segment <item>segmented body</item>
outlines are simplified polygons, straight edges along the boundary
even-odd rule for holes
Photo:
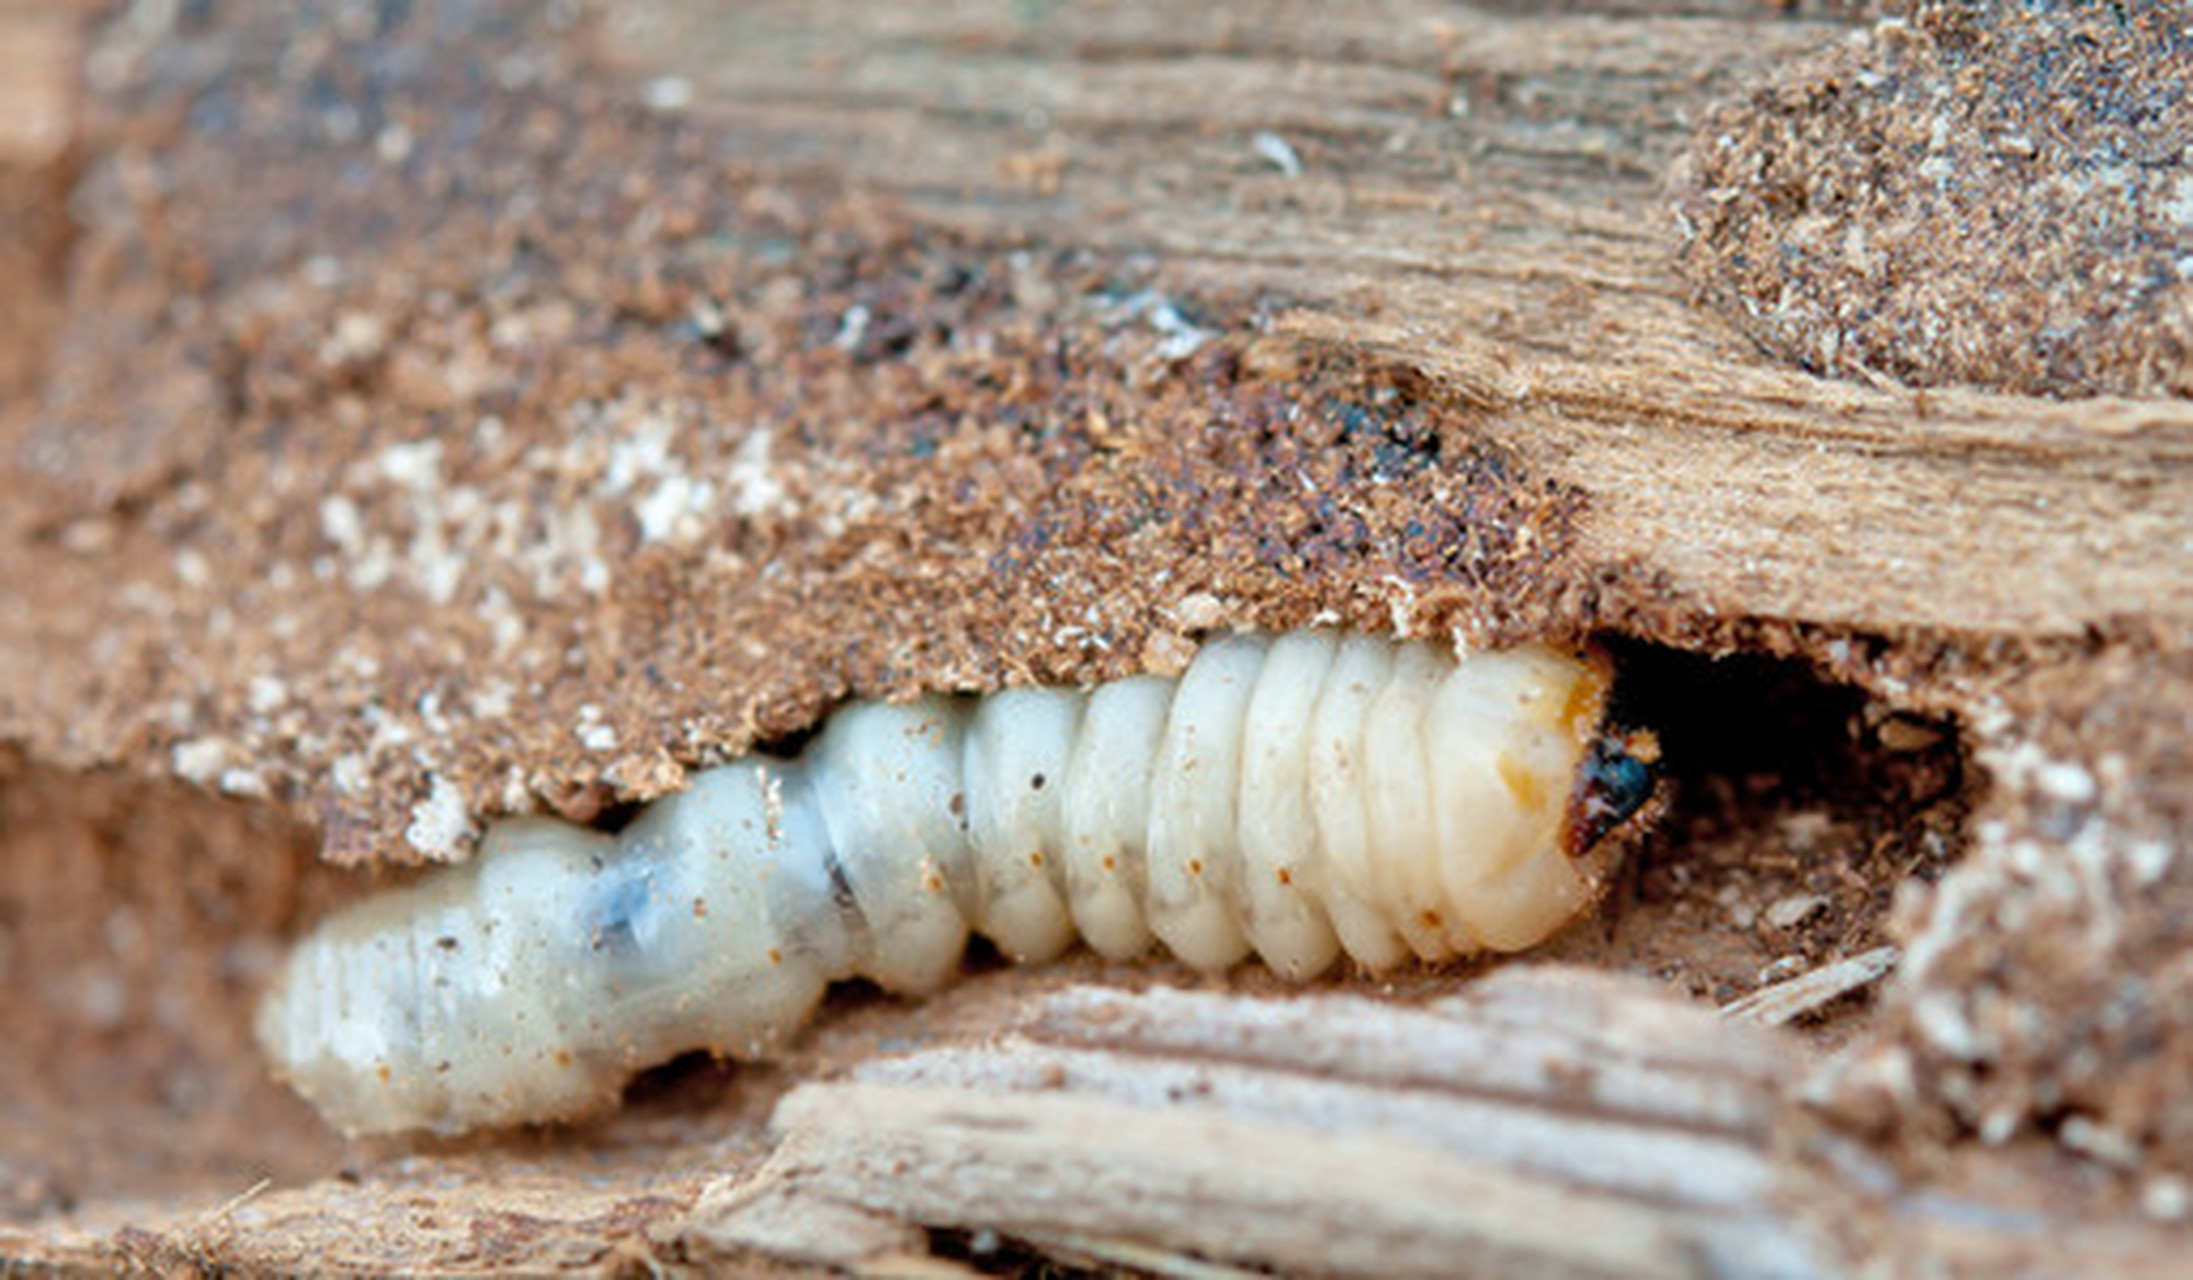
[[[1367,968],[1535,945],[1594,899],[1595,869],[1575,854],[1599,832],[1572,830],[1588,790],[1608,676],[1599,665],[1537,646],[1456,659],[1428,644],[1311,631],[1212,641],[1178,680],[1143,676],[1085,690],[1035,689],[844,708],[797,759],[755,757],[705,771],[614,836],[539,817],[495,823],[475,860],[337,914],[301,943],[261,1012],[259,1035],[282,1072],[336,1124],[349,1131],[454,1130],[576,1115],[607,1101],[632,1071],[694,1049],[755,1056],[808,1017],[831,982],[860,975],[900,993],[928,993],[955,974],[971,929],[1023,962],[1050,959],[1079,937],[1109,957],[1135,956],[1157,941],[1195,968],[1220,971],[1254,952],[1285,977],[1311,978],[1346,954]]]

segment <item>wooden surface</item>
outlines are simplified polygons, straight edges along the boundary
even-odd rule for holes
[[[2193,407],[2179,401],[2060,401],[1959,391],[1921,392],[1816,379],[1775,365],[1689,302],[1671,266],[1663,179],[1703,104],[1842,29],[1759,11],[1509,13],[1421,3],[1230,6],[1189,16],[1092,6],[1029,7],[1000,1],[873,10],[860,6],[654,4],[611,26],[626,61],[726,133],[735,163],[758,172],[815,172],[880,193],[951,229],[1059,240],[1157,260],[1184,285],[1297,299],[1274,328],[1389,359],[1486,408],[1485,430],[1591,497],[1585,544],[1610,563],[1645,566],[1698,612],[1860,627],[2061,638],[2135,619],[2193,626],[2185,563],[2193,538]]]
[[[1790,1278],[1850,1274],[1862,1257],[2129,1275],[2166,1274],[2175,1253],[2166,1230],[2098,1231],[2069,1212],[2000,1201],[1993,1192],[1922,1192],[1857,1145],[1820,1130],[1793,1141],[1785,1099],[1806,1068],[1794,1044],[1630,980],[1552,966],[1500,972],[1458,997],[1416,1010],[1335,995],[1264,1001],[1220,994],[1070,988],[1032,1005],[1008,1034],[875,1060],[841,1081],[800,1086],[776,1109],[777,1148],[759,1170],[704,1189],[683,1230],[701,1248],[885,1273],[914,1246],[902,1224],[997,1233],[1051,1254],[1180,1275],[1227,1275],[1235,1265],[1311,1274],[1608,1277],[1733,1276]]]
[[[1459,1258],[1481,1276],[1684,1276],[1704,1267],[1742,1275],[1825,1275],[1827,1252],[1775,1204],[1786,1183],[1769,1152],[1776,1083],[1794,1065],[1773,1041],[1718,1024],[1711,1013],[1580,973],[1549,970],[1498,977],[1462,999],[1417,1012],[1344,997],[1260,1003],[1210,995],[1070,989],[1037,1007],[1027,1031],[994,1044],[944,1047],[863,1067],[850,1082],[803,1086],[777,1109],[783,1140],[758,1175],[703,1196],[694,1218],[719,1246],[740,1243],[749,1212],[781,1222],[785,1196],[832,1200],[924,1225],[979,1229],[1123,1256],[1140,1247],[1223,1262],[1362,1276],[1452,1274]]]
[[[470,1150],[348,1151],[317,1181],[146,1203],[100,1200],[0,1232],[4,1257],[176,1268],[573,1269],[714,1262],[947,1274],[929,1231],[1170,1275],[1249,1267],[1575,1274],[1836,1273],[1859,1267],[2167,1274],[2183,1223],[2142,1207],[2171,1171],[2168,1088],[2085,1086],[2104,1160],[2058,1142],[2063,1076],[2170,1081],[2181,987],[2193,666],[2158,658],[2193,627],[2193,413],[2183,401],[2056,400],[1821,381],[1772,364],[1689,301],[1671,266],[1662,184],[1697,109],[1844,29],[1738,3],[1581,7],[1266,4],[1209,10],[1027,4],[695,6],[667,1],[616,11],[593,36],[527,33],[475,80],[467,49],[388,65],[452,72],[417,133],[352,139],[387,171],[348,163],[281,94],[290,62],[355,68],[335,35],[284,44],[273,20],[107,42],[210,78],[238,48],[275,140],[374,178],[332,200],[318,170],[246,164],[281,151],[260,134],[130,135],[111,172],[176,152],[175,185],[96,232],[123,288],[83,290],[85,395],[155,441],[156,462],[15,547],[45,593],[102,589],[28,621],[49,649],[1,655],[41,689],[12,729],[65,763],[148,759],[271,808],[270,759],[317,780],[344,739],[425,795],[443,739],[515,723],[509,775],[570,782],[572,728],[542,709],[560,698],[656,714],[718,665],[750,682],[668,737],[637,713],[618,732],[697,753],[753,737],[765,693],[784,733],[857,684],[848,654],[911,654],[894,679],[952,688],[1025,674],[1031,625],[985,667],[926,651],[924,595],[972,595],[975,516],[1098,474],[1121,440],[1157,459],[1074,495],[1093,510],[1160,480],[1220,495],[1191,516],[1237,527],[1296,477],[1230,473],[1309,452],[1223,452],[1210,439],[1274,419],[1204,411],[1205,383],[1050,380],[1049,334],[1122,341],[1094,310],[1110,275],[1154,285],[1147,327],[1196,324],[1200,300],[1260,329],[1220,345],[1263,371],[1212,396],[1279,404],[1302,348],[1370,363],[1576,501],[1572,622],[1668,646],[1792,650],[1881,696],[1800,745],[1829,756],[1921,709],[1980,785],[1945,803],[1971,853],[1935,895],[1912,883],[1895,956],[1855,921],[1863,945],[1720,1019],[1620,980],[1522,972],[1429,1007],[1264,994],[1045,992],[1041,975],[1003,975],[954,1029],[938,1006],[873,1012],[858,1051],[739,1071],[714,1096]],[[324,498],[379,457],[409,483],[428,434],[527,531],[592,491],[521,448],[480,454],[448,422],[508,412],[510,436],[552,441],[633,385],[703,409],[679,421],[706,476],[734,475],[729,422],[808,439],[874,515],[842,543],[811,504],[763,539],[731,518],[673,549],[612,546],[593,567],[623,595],[550,581],[552,663],[498,699],[471,699],[484,614],[403,582],[318,574]],[[614,253],[580,254],[675,178],[734,190],[732,227],[854,243],[786,269],[787,303],[746,317],[775,347],[704,351]],[[1709,949],[1731,936],[1727,846],[1866,881],[1851,896],[1883,915],[1908,870],[1812,843],[1822,812],[1752,786],[1786,779],[1740,759],[1692,775],[1757,830],[1671,824],[1658,855],[1676,941],[1610,943],[1604,962],[1668,977],[1738,971]],[[339,890],[292,891],[304,857],[274,841],[178,855],[186,924],[114,974],[205,968],[227,985],[186,1010],[240,1043],[253,962]],[[842,351],[832,329],[857,306],[923,290],[932,249],[1000,278],[1025,244],[1033,291],[1096,302],[917,312],[999,356],[969,384],[1036,387],[1020,400],[942,397],[912,361]],[[1071,609],[1128,600],[1136,626],[1188,602],[1130,593],[1193,555],[1112,538],[1078,529],[1113,558],[1051,590]],[[95,1028],[40,1001],[83,985],[63,961],[43,960],[20,1006],[88,1044],[162,1045],[161,1016]],[[171,684],[103,694],[161,721],[78,721],[74,691],[134,655]],[[478,181],[496,199],[414,228],[407,166]],[[137,369],[224,386],[202,441],[168,401],[129,398]],[[547,136],[452,129],[488,80]],[[275,1106],[235,1109],[293,1161],[328,1136]],[[313,690],[351,639],[388,643],[354,698]],[[245,1098],[268,1086],[256,1059],[214,1051],[177,1058]],[[120,947],[103,889],[72,910],[71,955]],[[137,830],[86,809],[125,884],[144,880]],[[506,382],[458,396],[459,355],[509,321],[516,338],[477,361]],[[354,318],[404,379],[322,354]],[[288,682],[276,729],[218,751],[220,732]],[[335,242],[357,257],[353,284],[321,284],[290,259]],[[1362,561],[1317,564],[1323,589],[1385,607]],[[765,601],[749,614],[643,613],[638,604],[730,598]],[[1482,463],[1432,449],[1407,502]],[[621,365],[602,359],[572,317],[614,316]],[[1007,477],[998,490],[920,487],[954,465]],[[2024,1057],[1975,1055],[1947,1032],[1997,1029]],[[2034,678],[1997,652],[2086,650]],[[648,270],[718,234],[693,214]],[[561,149],[552,97],[594,94]],[[1833,1111],[1846,1081],[1874,1082],[1879,1111]],[[130,643],[84,643],[120,610],[146,629]],[[248,921],[192,876],[269,899]],[[903,430],[936,417],[947,449],[925,461]],[[832,571],[873,554],[898,595]],[[2134,990],[2125,1031],[2081,1018]],[[690,136],[619,126],[654,114],[690,117]],[[0,1188],[67,1186],[28,1160]],[[1096,422],[1085,456],[1039,452]],[[18,785],[68,807],[51,769]],[[1944,655],[1917,688],[1882,675]],[[544,209],[546,254],[511,210]],[[1839,997],[1880,981],[1884,1013]],[[470,572],[492,559],[424,540]],[[208,601],[206,581],[266,589]],[[495,311],[510,280],[531,311]],[[805,648],[763,624],[799,618]]]
[[[72,139],[82,52],[83,4],[41,3],[37,0],[0,0],[0,79],[0,167],[34,168],[57,161]]]

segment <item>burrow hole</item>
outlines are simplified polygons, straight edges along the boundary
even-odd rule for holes
[[[1622,674],[1613,713],[1620,723],[1653,728],[1663,744],[1664,813],[1624,865],[1599,922],[1573,931],[1553,949],[1558,958],[1645,973],[1718,1004],[1892,941],[1890,923],[1903,885],[1930,883],[1961,855],[1976,787],[1957,722],[1899,711],[1856,687],[1826,680],[1804,662],[1744,654],[1716,657],[1616,638],[1607,642]],[[1806,1021],[1818,1035],[1840,1040],[1860,1024],[1871,997],[1861,992]]]

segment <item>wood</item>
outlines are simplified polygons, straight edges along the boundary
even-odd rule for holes
[[[1858,989],[1879,980],[1894,968],[1901,954],[1896,947],[1884,946],[1829,964],[1781,982],[1766,986],[1722,1008],[1723,1014],[1732,1019],[1761,1026],[1778,1026],[1791,1023]]]
[[[1097,281],[1111,271],[1258,317],[1243,363],[1339,352],[1440,403],[1443,421],[1577,496],[1576,623],[1670,646],[1793,652],[1908,711],[1945,712],[1957,764],[1994,781],[1955,822],[1973,850],[1900,949],[1859,950],[1716,1014],[1640,984],[1570,972],[1511,971],[1430,1006],[1321,995],[1043,990],[1039,974],[990,975],[1011,998],[875,1012],[840,1055],[807,1045],[625,1118],[456,1151],[354,1151],[259,1195],[225,1146],[206,1195],[68,1210],[45,1165],[0,1148],[0,1201],[34,1206],[0,1232],[0,1261],[283,1270],[597,1269],[729,1259],[791,1272],[960,1273],[931,1252],[930,1229],[1003,1234],[1031,1255],[1184,1275],[1285,1272],[1654,1275],[1908,1270],[2163,1275],[2180,1262],[2168,1137],[2104,1170],[2039,1129],[2065,1061],[2142,1069],[2165,1086],[2122,1090],[2134,1126],[2170,1108],[2171,1056],[2130,1041],[2184,1034],[2182,971],[2193,673],[2193,407],[2181,401],[2058,400],[1823,381],[1775,365],[1691,303],[1669,264],[1663,181],[1702,106],[1845,29],[1733,0],[1562,8],[1388,0],[1353,5],[701,4],[656,0],[602,18],[606,69],[572,42],[535,61],[638,110],[689,116],[710,160],[669,176],[734,188],[801,232],[815,190],[866,216],[876,243],[1032,249]],[[402,811],[451,768],[431,751],[471,730],[518,738],[481,776],[572,781],[572,813],[619,797],[554,708],[559,698],[662,709],[719,665],[742,678],[715,721],[619,722],[621,738],[700,751],[796,729],[858,682],[848,654],[907,651],[897,679],[944,688],[1028,674],[1030,626],[989,666],[921,652],[923,595],[973,594],[959,498],[881,557],[898,593],[776,574],[810,528],[758,543],[734,527],[595,567],[630,593],[598,600],[551,582],[552,620],[505,619],[557,657],[521,695],[469,700],[483,616],[345,577],[304,575],[329,495],[283,471],[327,447],[379,458],[486,409],[448,390],[430,319],[537,269],[547,338],[480,356],[516,433],[564,431],[549,389],[595,406],[634,386],[700,404],[695,435],[723,434],[698,387],[781,376],[739,411],[784,427],[813,399],[854,428],[815,445],[855,473],[903,445],[889,430],[937,406],[840,367],[790,342],[782,369],[672,335],[678,317],[638,308],[617,367],[569,333],[616,272],[570,248],[604,226],[543,198],[552,253],[421,233],[361,196],[359,210],[240,171],[241,219],[184,167],[166,205],[185,244],[132,275],[129,220],[98,232],[118,286],[85,275],[79,381],[158,465],[90,435],[91,499],[21,537],[22,642],[0,664],[35,693],[0,716],[44,760],[17,788],[67,805],[89,762],[155,763],[264,805],[338,769],[313,753],[395,743],[367,791]],[[276,843],[205,839],[177,855],[191,911],[127,976],[204,966],[227,984],[340,889],[289,894],[305,858]],[[752,555],[752,594],[802,614],[806,646],[784,644],[778,613],[644,616],[635,604],[730,594],[706,566]],[[292,693],[277,730],[222,745],[263,687],[306,689],[353,633],[385,657],[353,687]],[[78,975],[43,958],[9,1009],[165,1067],[158,1026],[84,1029],[38,1002]],[[260,242],[270,210],[299,244],[342,243],[365,286],[266,288],[298,274]],[[531,530],[590,490],[584,476],[516,478],[456,470],[513,505],[508,529]],[[315,628],[290,651],[276,610],[207,600],[196,579],[262,581],[255,551],[292,555],[277,603]],[[495,166],[425,127],[371,139],[383,197],[418,151],[466,177]],[[961,465],[1033,486],[1024,444],[954,401]],[[1925,1024],[1979,1010],[2042,1046],[1999,1061],[1942,1051]],[[379,302],[422,325],[354,369],[319,353]],[[264,15],[208,34],[177,67],[221,69],[224,32],[249,50],[301,48]],[[144,881],[144,830],[184,807],[162,801],[137,825],[100,820],[117,884]],[[236,1110],[294,1152],[330,1139],[283,1100]],[[2093,1049],[2088,991],[2137,989],[2131,1034]],[[801,292],[760,319],[797,335],[859,291]],[[205,391],[185,405],[129,398],[138,361]],[[103,900],[77,904],[71,954],[126,936]],[[1741,1025],[1829,1018],[1878,980],[1885,1012],[1820,1031]],[[255,1058],[206,1051],[191,1069],[271,1091]],[[249,1004],[231,992],[188,1007],[240,1044]],[[267,537],[219,517],[302,487],[304,508],[265,512]],[[35,925],[78,859],[59,855],[16,917]],[[1850,1080],[1882,1082],[1877,1112],[1818,1114]],[[194,874],[270,898],[248,929]],[[205,346],[160,347],[170,315],[210,316]],[[127,145],[226,155],[225,141],[144,132]],[[2006,1096],[2007,1138],[1980,1144],[1973,1109]],[[159,720],[77,716],[83,688]],[[98,684],[133,653],[170,684]],[[1186,378],[1151,392],[1152,414],[1202,394]],[[1663,867],[1717,835],[1671,829]],[[1349,563],[1327,585],[1378,600]],[[679,765],[663,753],[646,787],[675,785]],[[354,818],[313,833],[336,848]]]
[[[1461,996],[1417,1010],[1335,995],[1264,1001],[1212,993],[1072,988],[1035,1004],[1011,1035],[863,1063],[847,1081],[800,1086],[777,1109],[778,1147],[758,1171],[704,1190],[685,1228],[693,1243],[741,1257],[759,1253],[855,1268],[906,1243],[870,1225],[879,1219],[998,1234],[1054,1251],[1184,1272],[1208,1262],[1313,1274],[1622,1277],[1729,1275],[1797,1277],[1846,1274],[1855,1261],[1837,1232],[1860,1218],[1889,1237],[1864,1241],[1867,1253],[1993,1248],[2000,1264],[2003,1243],[1967,1226],[1991,1215],[2060,1236],[2043,1252],[2129,1275],[2166,1262],[2171,1248],[2164,1233],[2125,1235],[1956,1196],[1902,1203],[1898,1175],[1848,1143],[1821,1137],[1796,1150],[1776,1140],[1776,1118],[1801,1063],[1790,1042],[1669,997],[1642,982],[1544,966],[1499,972]]]
[[[904,7],[883,19],[864,6],[656,4],[612,31],[636,72],[688,86],[696,113],[730,137],[737,164],[759,173],[817,172],[891,199],[948,229],[1003,238],[1031,236],[1161,261],[1183,287],[1293,296],[1306,308],[1277,318],[1279,332],[1381,356],[1486,409],[1482,430],[1591,497],[1583,537],[1598,558],[1644,570],[1707,616],[1784,618],[1843,627],[2066,638],[2133,619],[2193,625],[2182,557],[2193,542],[2193,407],[2182,402],[2072,401],[1832,382],[1779,367],[1689,302],[1671,267],[1662,177],[1687,138],[1687,120],[1716,96],[1831,37],[1838,28],[1732,7],[1674,14],[1507,13],[1402,1],[1340,8],[1272,3],[1187,16],[1098,5],[1029,9],[1001,1]],[[1263,134],[1286,140],[1302,171],[1289,174],[1256,149]]]
[[[79,95],[77,83],[86,5],[80,2],[42,3],[37,0],[0,0],[0,173],[10,168],[36,169],[58,161],[74,136]]]
[[[1228,1262],[1347,1275],[1451,1275],[1459,1258],[1483,1276],[1676,1276],[1694,1274],[1701,1262],[1743,1274],[1824,1275],[1821,1248],[1773,1207],[1781,1179],[1767,1152],[1775,1085],[1790,1063],[1773,1042],[1718,1024],[1713,1016],[1586,973],[1527,970],[1490,981],[1465,998],[1418,1011],[1336,996],[1267,1003],[1200,994],[1073,989],[1040,1004],[1027,1031],[999,1043],[937,1049],[862,1066],[849,1083],[802,1086],[778,1107],[779,1148],[753,1180],[704,1195],[694,1218],[720,1247],[749,1241],[748,1216],[786,1196],[835,1201],[934,1226],[992,1230],[1021,1239],[1114,1242]]]

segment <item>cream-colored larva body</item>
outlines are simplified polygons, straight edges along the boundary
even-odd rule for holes
[[[808,1017],[831,982],[859,976],[899,993],[928,993],[955,974],[971,928],[1023,962],[1052,958],[1079,937],[1114,959],[1142,953],[1154,939],[1195,968],[1222,970],[1253,952],[1290,979],[1318,975],[1345,953],[1369,969],[1540,942],[1595,897],[1594,869],[1572,856],[1571,802],[1599,731],[1607,678],[1602,666],[1537,646],[1454,659],[1429,644],[1311,631],[1214,640],[1178,680],[1142,676],[1086,691],[1041,689],[844,708],[798,759],[752,758],[702,772],[614,836],[536,817],[495,823],[475,860],[336,914],[300,944],[262,1007],[258,1035],[281,1072],[336,1125],[352,1133],[460,1129],[575,1116],[608,1101],[633,1071],[695,1049],[756,1056]]]

